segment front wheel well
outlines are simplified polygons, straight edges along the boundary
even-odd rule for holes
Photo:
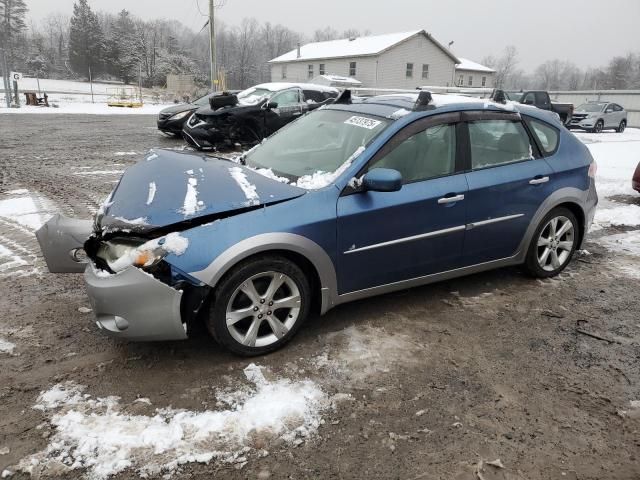
[[[219,285],[223,278],[224,278],[241,265],[251,262],[258,258],[266,256],[277,256],[285,258],[298,266],[303,271],[309,282],[312,294],[311,305],[313,313],[319,313],[321,310],[321,284],[320,277],[317,270],[311,261],[301,254],[293,251],[281,249],[274,249],[257,252],[243,259],[226,270],[225,275],[216,283]],[[215,292],[217,288],[217,284],[213,291]]]

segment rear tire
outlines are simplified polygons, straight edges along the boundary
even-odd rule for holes
[[[243,356],[253,356],[265,354],[277,350],[290,341],[306,319],[311,306],[311,291],[309,282],[304,273],[296,264],[281,256],[268,255],[250,260],[235,267],[220,282],[211,305],[209,317],[206,322],[209,331],[217,342],[234,353]]]
[[[536,278],[547,278],[556,276],[563,271],[570,262],[577,246],[579,238],[579,224],[574,214],[566,208],[561,207],[552,210],[545,216],[536,229],[529,246],[524,266],[527,272]]]
[[[618,128],[615,130],[619,133],[623,133],[625,131],[626,127],[626,122],[624,119],[620,124]]]

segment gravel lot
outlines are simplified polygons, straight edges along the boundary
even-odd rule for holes
[[[640,363],[640,257],[605,249],[606,238],[636,229],[640,226],[608,225],[594,232],[582,253],[558,279],[535,281],[513,267],[341,306],[322,318],[313,318],[285,350],[254,360],[270,379],[309,380],[334,397],[333,406],[324,410],[316,434],[292,444],[268,435],[252,437],[241,457],[232,460],[184,463],[173,472],[173,478],[234,478],[563,479],[640,479],[640,402]],[[38,212],[25,223],[0,215],[0,243],[20,257],[0,271],[0,339],[16,345],[0,354],[0,470],[13,468],[23,459],[47,448],[56,430],[46,412],[32,409],[40,392],[67,380],[84,386],[92,397],[119,396],[128,414],[147,415],[166,407],[196,411],[219,408],[215,392],[241,389],[248,384],[242,371],[250,362],[225,353],[202,332],[182,343],[126,344],[102,336],[95,327],[90,313],[81,313],[88,304],[80,275],[54,275],[47,273],[30,224],[53,211],[87,219],[108,194],[121,171],[153,147],[182,148],[182,141],[161,137],[151,116],[0,115],[0,202],[17,190],[28,189]],[[77,479],[80,471],[69,471],[62,465],[37,465],[32,474]],[[117,478],[138,478],[138,468],[147,461],[139,456]],[[640,206],[639,196],[619,195],[614,200],[626,206]],[[486,465],[478,472],[480,463],[500,459],[505,468]],[[27,473],[17,472],[12,478],[28,478]],[[147,397],[152,405],[134,400]]]

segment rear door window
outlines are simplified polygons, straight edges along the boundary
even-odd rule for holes
[[[559,141],[559,133],[557,129],[543,122],[533,119],[528,119],[528,123],[530,126],[545,156],[553,154],[557,149]]]
[[[534,158],[528,134],[521,122],[508,120],[480,120],[468,123],[472,166],[474,170],[481,169],[518,162]]]

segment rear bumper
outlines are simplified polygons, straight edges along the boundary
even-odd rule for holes
[[[97,271],[93,263],[89,263],[84,274],[86,288],[96,319],[97,326],[106,334],[113,337],[136,341],[182,340],[187,338],[186,324],[181,319],[181,303],[183,293],[168,286],[152,276],[134,267],[130,267],[116,274],[109,274]]]

